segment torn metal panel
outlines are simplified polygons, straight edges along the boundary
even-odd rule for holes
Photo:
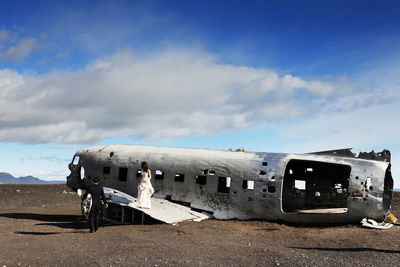
[[[86,148],[78,151],[69,166],[72,173],[67,177],[67,185],[73,189],[84,188],[93,176],[99,178],[104,186],[116,189],[133,197],[137,196],[137,184],[141,161],[148,161],[153,174],[152,183],[157,197],[172,201],[194,209],[211,212],[216,219],[251,219],[280,220],[303,223],[335,223],[360,221],[364,217],[382,221],[390,209],[393,181],[390,170],[390,162],[385,160],[365,159],[348,156],[350,151],[342,151],[346,156],[340,156],[332,152],[328,153],[294,154],[234,151],[225,151],[205,149],[176,148],[124,145],[111,145]],[[387,157],[391,153],[385,150],[375,154]]]
[[[383,230],[384,229],[389,229],[394,226],[392,225],[394,224],[383,222],[379,223],[374,220],[365,218],[361,221],[361,225],[364,227],[370,228]]]
[[[381,152],[376,153],[376,152],[372,150],[371,152],[360,152],[359,156],[357,157],[362,159],[377,160],[381,161],[390,162],[391,160],[391,154],[389,150],[384,150]]]
[[[125,209],[131,209],[139,211],[147,215],[156,220],[170,224],[176,224],[180,222],[187,221],[199,221],[210,218],[210,216],[205,214],[194,211],[187,207],[177,204],[171,202],[167,200],[163,199],[151,198],[152,209],[146,209],[140,208],[136,206],[137,199],[129,195],[114,189],[108,188],[104,188],[105,195],[108,200],[110,204],[116,204],[125,207]],[[134,222],[133,214],[132,212],[131,218],[125,218],[119,221],[123,223]]]
[[[326,155],[356,158],[362,159],[375,160],[389,162],[391,161],[391,155],[390,151],[385,149],[381,152],[376,152],[373,150],[370,152],[360,152],[358,156],[355,156],[357,155],[350,150],[353,148],[347,148],[343,149],[333,150],[314,152],[313,152],[309,154]]]

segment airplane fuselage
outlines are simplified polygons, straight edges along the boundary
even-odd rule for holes
[[[253,219],[280,220],[297,223],[340,223],[360,221],[364,217],[381,221],[390,210],[392,181],[389,162],[346,157],[311,154],[294,154],[251,152],[241,152],[201,149],[158,147],[126,145],[111,145],[86,148],[78,151],[69,166],[71,173],[67,178],[67,185],[73,189],[85,188],[90,178],[98,177],[104,186],[116,189],[135,197],[137,196],[137,182],[140,175],[140,162],[147,161],[152,172],[152,183],[155,190],[154,197],[168,199],[196,209],[211,212],[216,219]]]

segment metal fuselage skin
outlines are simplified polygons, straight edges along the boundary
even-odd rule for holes
[[[163,198],[190,206],[195,209],[212,212],[216,219],[261,219],[274,221],[279,220],[295,223],[343,223],[359,221],[365,217],[381,221],[390,209],[391,191],[386,190],[384,184],[393,177],[388,177],[387,170],[390,164],[386,162],[353,158],[307,154],[292,154],[253,152],[239,152],[204,149],[176,148],[124,145],[111,145],[86,148],[78,151],[69,165],[71,173],[67,178],[67,185],[74,190],[85,187],[90,178],[98,177],[103,186],[115,189],[136,197],[137,191],[138,172],[142,161],[147,161],[152,173],[151,181],[155,190],[154,197]],[[341,212],[321,212],[321,206],[318,212],[303,213],[296,209],[297,203],[310,198],[310,191],[294,188],[294,182],[284,190],[284,182],[293,171],[288,169],[291,162],[298,162],[315,166],[322,164],[347,169],[348,173],[342,183],[346,185],[344,189],[337,189],[341,194]],[[333,191],[324,201],[329,204],[330,198],[334,201],[337,194]],[[314,178],[314,186],[324,186],[317,179],[324,180],[324,176]],[[285,208],[283,200],[289,204],[290,208]],[[312,171],[312,168],[305,168],[304,172]],[[317,192],[314,198],[319,198]]]

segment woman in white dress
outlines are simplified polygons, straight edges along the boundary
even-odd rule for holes
[[[151,207],[151,202],[150,198],[154,192],[154,190],[150,181],[151,177],[151,172],[148,166],[147,162],[142,162],[141,165],[141,175],[138,181],[138,191],[137,206],[140,208],[145,208],[150,209]]]

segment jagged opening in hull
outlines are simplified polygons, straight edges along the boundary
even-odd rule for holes
[[[67,186],[76,191],[77,189],[84,188],[84,184],[83,179],[85,176],[85,171],[84,167],[80,165],[80,158],[78,155],[74,155],[72,162],[69,165],[70,172],[71,172],[69,176],[67,176]]]
[[[385,213],[389,212],[391,208],[392,195],[393,189],[393,179],[391,173],[391,166],[390,163],[388,167],[386,170],[384,184],[384,190],[383,201],[384,209]]]
[[[282,201],[282,208],[284,212],[289,213],[297,212],[302,213],[338,213],[347,212],[347,201],[349,180],[351,171],[351,167],[347,165],[305,160],[290,160],[286,167],[283,180]]]

